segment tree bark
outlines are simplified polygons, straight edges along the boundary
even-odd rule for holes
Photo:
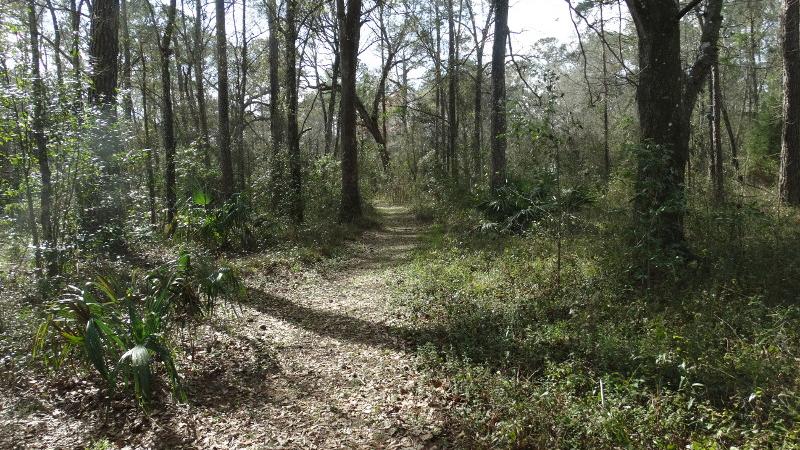
[[[47,148],[47,138],[45,134],[45,87],[40,71],[39,32],[35,0],[28,0],[28,22],[30,35],[31,73],[33,81],[33,101],[32,132],[36,149],[36,156],[38,160],[42,187],[40,195],[40,220],[42,231],[41,248],[43,246],[48,276],[56,275],[58,271],[57,254],[54,247],[55,243],[53,232],[52,209],[52,190],[51,173]],[[32,227],[37,226],[33,222]],[[37,247],[37,252],[41,251]]]
[[[221,190],[224,202],[229,200],[234,193],[234,180],[232,158],[230,143],[229,91],[226,30],[225,17],[226,8],[225,0],[216,0],[216,34],[218,85],[218,143],[219,153],[222,177],[221,182]]]
[[[721,78],[717,55],[715,55],[715,59],[711,69],[710,83],[711,101],[711,134],[712,138],[711,153],[711,166],[712,198],[713,202],[717,204],[724,202],[724,170],[723,157],[722,134],[722,111]]]
[[[486,18],[486,23],[479,33],[475,18],[475,13],[472,4],[472,0],[467,0],[466,4],[471,18],[473,41],[475,48],[476,58],[475,81],[473,122],[472,147],[472,173],[473,183],[477,184],[477,180],[481,178],[483,170],[483,153],[482,148],[483,142],[483,96],[485,68],[484,67],[484,60],[485,44],[487,40],[491,22],[494,11],[494,3],[490,3],[490,8]]]
[[[603,100],[603,164],[604,162],[603,170],[604,179],[607,183],[610,179],[611,169],[610,144],[609,139],[609,91],[608,68],[608,58],[606,45],[602,44],[602,66]],[[600,7],[600,29],[601,37],[605,42],[605,29],[604,6],[601,2]]]
[[[784,123],[783,127],[779,187],[779,195],[782,203],[795,206],[800,204],[800,0],[785,0],[784,6],[782,42],[784,65],[784,94],[783,111]]]
[[[359,186],[358,151],[356,120],[357,113],[356,104],[356,83],[361,25],[361,0],[348,0],[345,5],[345,0],[337,0],[340,31],[341,72],[342,82],[341,116],[342,126],[341,136],[342,144],[342,193],[340,215],[341,222],[354,223],[362,218],[362,207]]]
[[[298,124],[298,101],[296,45],[297,41],[297,0],[288,0],[286,4],[286,31],[285,35],[286,73],[287,117],[287,144],[289,161],[290,179],[289,189],[290,193],[289,212],[293,225],[300,225],[303,221],[302,171]]]
[[[247,149],[245,145],[244,139],[246,107],[246,98],[249,67],[248,52],[248,43],[246,19],[246,0],[242,0],[242,29],[241,72],[241,80],[239,88],[239,109],[238,114],[239,122],[237,125],[237,148],[239,172],[238,176],[239,190],[244,191],[246,187],[248,175],[247,172]]]
[[[200,149],[204,159],[204,164],[206,168],[210,168],[211,164],[210,155],[210,142],[204,82],[204,60],[203,56],[205,48],[202,28],[203,12],[202,8],[203,0],[195,0],[194,40],[193,61],[195,66],[194,71],[196,92],[195,92],[198,110],[198,126],[200,133]]]
[[[681,67],[680,12],[677,3],[671,0],[626,0],[637,30],[639,41],[639,62],[640,72],[637,89],[637,102],[641,134],[641,147],[638,153],[635,210],[642,237],[652,247],[669,253],[689,254],[684,231],[685,201],[685,170],[689,154],[690,120],[700,89],[709,72],[722,20],[721,12],[722,0],[708,0],[701,38],[700,54],[687,75]]]
[[[273,209],[281,208],[283,201],[283,145],[284,137],[283,133],[284,123],[282,119],[280,79],[279,68],[280,61],[278,36],[279,32],[279,11],[275,0],[269,0],[267,9],[269,25],[269,36],[268,43],[270,59],[269,66],[270,100],[270,128],[272,152],[272,171],[271,175],[272,195],[272,203]]]
[[[458,64],[456,50],[456,46],[458,38],[455,25],[455,12],[453,0],[448,0],[448,66],[448,136],[447,161],[452,179],[456,180],[458,176],[457,149],[458,129],[457,105],[458,95]]]
[[[339,72],[340,68],[340,56],[338,48],[334,48],[335,54],[332,70],[331,84],[332,86],[328,107],[328,122],[326,123],[325,136],[325,155],[330,154],[334,145],[333,138],[333,127],[337,97]]]
[[[118,66],[117,62],[119,51],[118,26],[119,6],[119,0],[95,0],[92,10],[90,44],[89,54],[92,66],[91,83],[89,93],[89,99],[92,104],[99,105],[115,105],[118,76]]]
[[[149,128],[149,115],[147,89],[147,66],[142,45],[140,41],[140,57],[142,64],[142,71],[141,90],[143,114],[144,139],[146,172],[147,178],[149,217],[151,225],[157,225],[156,201],[155,180],[153,164],[153,151],[151,147]]]
[[[129,0],[120,0],[120,19],[122,26],[121,32],[122,36],[122,50],[123,56],[122,79],[122,86],[124,89],[122,105],[125,119],[129,121],[133,121],[133,105],[131,89],[132,88],[131,69],[131,57],[128,7],[127,7]]]
[[[505,74],[506,42],[508,38],[508,21],[509,5],[508,0],[495,0],[495,29],[492,62],[492,133],[491,176],[490,185],[492,190],[496,191],[505,185],[507,181],[506,168],[506,151],[507,145],[506,130],[507,126],[506,117],[506,97]]]
[[[162,99],[162,118],[163,140],[165,159],[164,165],[165,169],[165,196],[166,218],[169,233],[173,233],[176,213],[176,165],[175,161],[176,147],[174,124],[174,117],[171,88],[170,59],[172,54],[171,43],[175,26],[176,10],[176,0],[170,0],[167,15],[167,22],[159,46],[160,56]]]

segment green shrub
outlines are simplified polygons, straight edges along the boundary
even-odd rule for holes
[[[630,215],[613,213],[618,209],[603,199],[580,216],[582,224],[563,237],[559,252],[555,230],[539,226],[532,232],[499,240],[466,239],[456,233],[431,235],[404,283],[409,311],[422,327],[430,328],[433,343],[420,352],[422,363],[447,386],[454,404],[449,427],[459,448],[795,448],[800,430],[800,368],[795,359],[800,349],[800,308],[797,269],[800,265],[800,233],[793,218],[755,205],[698,210],[690,208],[686,226],[692,249],[698,256],[694,263],[675,267],[674,275],[655,287],[642,286],[631,276],[634,265],[629,238]]]
[[[160,362],[177,399],[185,401],[186,395],[175,363],[174,352],[170,344],[170,335],[180,326],[186,326],[212,314],[216,301],[240,294],[242,286],[230,268],[213,268],[208,262],[184,252],[177,260],[143,275],[136,273],[124,281],[100,277],[95,281],[86,283],[83,288],[72,286],[49,308],[49,318],[38,327],[33,353],[56,370],[72,360],[80,361],[95,369],[111,390],[117,389],[120,381],[132,389],[141,405],[147,406],[153,398],[154,363]]]

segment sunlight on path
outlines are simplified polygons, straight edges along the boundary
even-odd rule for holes
[[[388,308],[394,288],[396,270],[409,260],[418,242],[421,230],[406,208],[393,206],[378,207],[385,226],[366,233],[352,244],[353,256],[325,274],[306,271],[293,280],[254,277],[248,280],[250,299],[243,307],[243,317],[237,320],[239,339],[251,342],[262,342],[269,351],[270,368],[233,393],[242,397],[239,407],[225,413],[221,420],[237,422],[237,445],[288,448],[433,448],[442,426],[435,389],[425,386],[415,368],[407,337],[413,334]],[[209,389],[208,401],[213,402],[215,383],[241,383],[234,375],[227,378],[223,374]],[[223,439],[207,445],[231,445]]]

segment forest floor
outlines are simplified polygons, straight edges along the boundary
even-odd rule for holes
[[[227,305],[210,326],[199,327],[195,342],[183,341],[187,348],[195,348],[194,355],[181,361],[189,394],[189,403],[181,406],[165,400],[146,415],[126,401],[101,401],[101,390],[74,372],[57,380],[38,380],[32,375],[17,375],[0,394],[0,448],[435,448],[442,445],[446,397],[440,382],[427,376],[415,363],[414,350],[420,331],[403,318],[393,299],[403,282],[402,269],[410,261],[424,229],[407,210],[399,207],[378,207],[384,225],[349,242],[343,256],[315,266],[276,271],[256,253],[233,261],[241,268],[248,292],[241,304]]]

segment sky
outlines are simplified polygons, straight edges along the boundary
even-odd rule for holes
[[[512,33],[514,43],[522,45],[521,50],[542,38],[554,37],[563,42],[568,42],[574,39],[574,29],[569,17],[569,9],[567,3],[563,0],[511,0],[509,11],[509,27]]]

